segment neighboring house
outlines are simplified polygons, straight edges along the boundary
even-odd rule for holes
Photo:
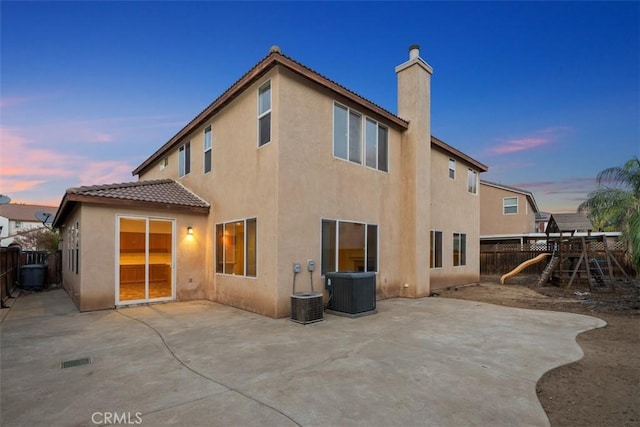
[[[536,222],[540,212],[534,197],[531,192],[518,188],[482,180],[480,184],[482,195],[480,203],[480,236],[482,244],[509,243],[522,243],[529,238],[532,233],[539,233]]]
[[[0,205],[0,246],[7,247],[13,243],[14,238],[31,230],[44,227],[42,220],[36,219],[36,214],[40,212],[51,213],[49,224],[53,219],[53,217],[58,207],[38,205],[18,204],[12,203]]]
[[[428,296],[433,289],[479,281],[479,239],[480,225],[479,174],[488,167],[430,135],[430,82],[432,70],[413,45],[408,61],[396,67],[398,83],[398,115],[390,112],[281,53],[277,47],[132,172],[140,178],[134,183],[68,189],[53,224],[63,230],[64,284],[82,311],[143,302],[204,298],[274,317],[288,316],[294,279],[293,263],[301,263],[296,290],[324,290],[324,273],[334,271],[375,271],[378,298]]]
[[[536,225],[536,232],[540,233],[544,233],[548,224],[550,217],[551,214],[546,212],[537,212],[536,215],[535,221]]]

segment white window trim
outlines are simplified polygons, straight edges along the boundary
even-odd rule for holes
[[[257,119],[256,123],[257,127],[257,148],[261,148],[271,143],[273,139],[273,116],[270,117],[270,132],[268,141],[261,145],[260,144],[260,119],[266,115],[271,114],[272,110],[272,90],[273,88],[271,79],[268,79],[258,86],[257,93]],[[260,91],[265,85],[269,85],[269,109],[261,114],[260,112]]]
[[[503,215],[517,215],[519,211],[519,198],[516,196],[513,196],[509,197],[504,197],[503,200]],[[516,211],[517,212],[511,213],[506,213],[505,211],[507,207],[514,207],[515,205]],[[506,205],[506,200],[509,199],[515,199],[515,204]]]
[[[364,166],[367,169],[376,171],[381,173],[388,174],[389,170],[386,171],[379,169],[378,142],[378,128],[383,126],[387,131],[387,169],[389,169],[390,134],[389,127],[383,124],[371,117],[336,101],[334,101],[333,106],[336,105],[347,110],[347,159],[335,155],[335,142],[334,138],[335,132],[335,107],[332,111],[332,154],[333,158],[354,165]],[[362,117],[361,130],[361,162],[355,162],[348,159],[349,155],[349,150],[350,144],[349,133],[350,113],[353,112],[361,117]],[[376,124],[376,167],[374,168],[366,164],[366,123],[368,119]]]
[[[210,125],[206,126],[203,132],[203,173],[206,174],[210,173],[213,169],[213,155],[212,151],[213,143],[213,132],[212,125],[208,124]],[[211,152],[211,159],[210,170],[206,172],[206,165],[205,161],[207,152]],[[206,145],[206,137],[207,131],[208,129],[211,139],[210,146],[207,150]]]
[[[168,157],[165,156],[165,157],[160,160],[160,170],[161,170],[165,169],[168,165]]]
[[[449,158],[448,167],[448,175],[449,179],[455,180],[456,170],[456,160],[451,158]],[[451,177],[451,171],[453,171],[453,177]],[[453,168],[452,166],[453,164]]]
[[[217,226],[222,224],[224,233],[224,227],[228,224],[240,222],[244,223],[245,234],[244,238],[245,258],[244,269],[242,275],[224,273],[225,256],[225,252],[223,247],[223,273],[217,272],[217,266],[214,264],[214,271],[216,275],[254,280],[258,279],[259,264],[258,237],[258,233],[257,216],[251,216],[217,223],[214,224],[214,232],[217,232]],[[247,276],[247,239],[248,241],[247,224],[248,220],[256,220],[256,234],[255,238],[256,242],[256,276]],[[217,235],[216,233],[215,253],[214,262],[217,263]]]
[[[470,194],[478,195],[478,190],[479,184],[478,173],[472,169],[468,169],[467,182],[467,192]],[[469,191],[469,174],[472,174],[474,178],[474,190],[476,191]]]
[[[177,297],[177,285],[176,281],[177,275],[176,261],[177,257],[177,242],[176,238],[177,222],[176,218],[117,213],[115,216],[115,231],[114,235],[115,249],[114,257],[115,261],[114,271],[115,283],[115,302],[116,306],[124,306],[150,302],[175,301]],[[172,251],[171,266],[172,296],[154,299],[134,300],[128,300],[125,302],[120,301],[120,274],[119,270],[120,264],[119,260],[120,254],[120,218],[136,219],[138,220],[142,219],[146,220],[145,232],[146,236],[145,265],[149,266],[149,224],[152,220],[172,222]],[[148,270],[147,272],[147,281],[148,279]],[[144,286],[148,286],[147,282]]]
[[[189,153],[191,149],[190,144],[191,141],[187,141],[178,148],[178,174],[180,179],[190,174],[191,167],[190,166],[190,157],[189,160],[189,172],[186,171],[187,162],[186,155],[187,145],[189,145]],[[184,174],[180,175],[181,169],[181,165],[184,172]],[[181,158],[181,152],[184,153]]]

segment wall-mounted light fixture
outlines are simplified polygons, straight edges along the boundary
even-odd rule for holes
[[[187,229],[187,234],[189,235],[193,235],[193,228],[190,226],[188,226]]]

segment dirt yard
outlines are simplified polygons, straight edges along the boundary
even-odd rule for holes
[[[618,283],[614,292],[611,288],[590,290],[586,288],[573,286],[569,289],[553,286],[536,287],[537,276],[518,276],[499,286],[499,277],[483,277],[480,284],[437,291],[435,296],[480,301],[500,305],[524,308],[559,311],[591,315],[603,319],[608,326],[580,334],[577,339],[585,354],[584,358],[574,363],[556,368],[543,376],[537,384],[537,393],[553,427],[570,426],[596,426],[601,427],[640,426],[640,299],[638,291],[629,284]]]

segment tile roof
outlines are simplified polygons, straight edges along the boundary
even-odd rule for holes
[[[83,202],[130,206],[131,207],[152,207],[168,209],[178,209],[187,210],[198,213],[209,213],[210,204],[176,181],[168,179],[154,180],[102,185],[88,186],[67,189],[53,223],[55,228],[61,223],[74,203]]]
[[[68,189],[66,194],[74,194],[97,197],[141,201],[177,205],[208,208],[210,204],[176,181],[169,179],[162,180],[154,180],[102,185],[86,186]]]
[[[472,158],[464,153],[432,135],[431,138],[431,145],[436,146],[440,148],[448,153],[465,161],[475,167],[481,172],[485,172],[488,170],[488,166]]]
[[[189,133],[203,124],[227,105],[240,94],[275,66],[281,66],[351,101],[357,104],[369,112],[374,117],[383,119],[388,124],[403,130],[408,128],[409,122],[342,85],[334,81],[303,64],[281,53],[280,48],[272,47],[270,52],[195,117],[168,141],[132,171],[132,175],[138,175],[156,161],[166,155],[171,149],[180,144]],[[431,135],[431,144],[436,146],[464,160],[475,167],[481,172],[486,172],[489,167]]]
[[[409,126],[407,121],[319,73],[299,62],[281,53],[279,48],[273,47],[268,54],[202,111],[161,147],[134,170],[132,174],[137,175],[166,153],[175,145],[179,144],[184,137],[193,130],[204,123],[262,76],[275,66],[280,65],[326,88],[347,98],[383,118],[394,125],[404,129]]]

